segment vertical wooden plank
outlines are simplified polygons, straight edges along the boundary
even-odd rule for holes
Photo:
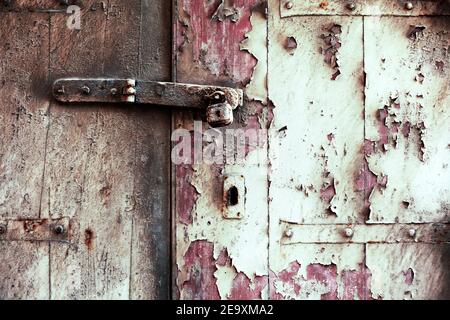
[[[364,139],[364,80],[363,57],[363,17],[298,16],[280,19],[280,1],[270,0],[269,5],[269,66],[268,70],[269,98],[274,104],[273,119],[269,133],[269,175],[270,187],[269,194],[270,236],[269,261],[271,274],[270,299],[365,299],[370,296],[368,286],[370,274],[365,267],[365,245],[304,244],[283,245],[281,241],[295,235],[295,224],[351,224],[364,222],[364,184],[357,186],[357,178],[364,169],[364,156],[362,148]]]
[[[135,185],[135,209],[133,215],[133,227],[131,267],[130,299],[170,299],[170,191],[169,187],[170,177],[170,138],[171,112],[152,106],[141,106],[134,109],[133,114],[134,120],[136,148]],[[171,2],[166,0],[143,0],[141,6],[141,17],[139,71],[139,80],[170,81],[172,57],[171,52]]]
[[[48,58],[49,47],[48,40],[49,30],[47,14],[18,13],[14,12],[8,13],[0,12],[0,36],[2,40],[0,46],[0,129],[0,217],[7,219],[28,218],[38,218],[40,214],[41,190],[44,166],[46,129],[48,124],[47,110],[49,105],[46,92],[48,88]],[[0,241],[0,254],[2,262],[0,266],[0,299],[48,298],[48,245],[37,243],[17,243]]]
[[[55,103],[52,107],[52,119],[49,133],[45,192],[46,214],[52,216],[69,215],[75,219],[74,228],[75,243],[71,246],[51,244],[51,299],[125,299],[129,297],[132,221],[134,211],[135,131],[132,113],[123,106],[76,106],[60,105]],[[51,74],[53,79],[63,76],[100,77],[104,76],[136,77],[138,73],[138,43],[140,12],[140,1],[132,1],[125,4],[119,1],[109,1],[104,7],[93,1],[85,1],[83,5],[82,27],[80,31],[68,30],[65,25],[67,16],[62,15],[52,17],[51,32]]]
[[[0,272],[0,300],[11,299],[15,300],[20,299],[26,300],[33,299],[49,299],[49,270],[48,247],[48,243],[28,242],[14,242],[0,241],[0,251],[1,255]]]
[[[267,155],[267,144],[261,143],[250,150],[242,162],[224,161],[212,165],[202,162],[177,165],[175,169],[175,191],[174,218],[176,247],[175,264],[176,280],[174,284],[174,297],[185,299],[261,299],[268,295],[267,235],[267,166],[256,159],[262,154]],[[176,67],[177,81],[182,82],[225,85],[244,88],[251,82],[255,66],[264,73],[266,68],[265,59],[257,60],[249,51],[248,47],[257,44],[257,50],[264,55],[266,48],[266,34],[265,7],[262,1],[206,1],[181,0],[177,2],[176,25]],[[268,107],[250,98],[236,114],[236,122],[228,128],[215,130],[224,137],[227,129],[253,130],[257,132],[267,127]],[[223,217],[224,203],[223,184],[226,175],[244,176],[246,190],[240,190],[245,196],[244,210],[241,219],[227,219]],[[201,121],[201,115],[184,112],[174,115],[174,129],[186,129],[191,135],[200,128],[205,131],[211,128]],[[246,44],[247,49],[241,49],[240,45],[252,30],[252,18],[256,13],[260,27],[253,36],[256,40],[252,45]],[[264,96],[266,82],[261,81],[258,88],[251,88]],[[234,156],[236,150],[229,147],[228,151]],[[239,131],[229,131],[233,134]]]

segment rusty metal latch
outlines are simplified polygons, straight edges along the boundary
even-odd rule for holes
[[[198,109],[204,109],[206,114],[206,120],[213,127],[218,127],[230,125],[233,121],[233,110],[243,105],[243,90],[224,87],[149,81],[142,81],[131,79],[93,79],[67,78],[55,81],[53,88],[53,94],[58,101],[66,103],[103,102],[111,103],[116,102],[127,103],[150,104],[183,108]]]

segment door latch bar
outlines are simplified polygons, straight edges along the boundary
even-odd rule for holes
[[[243,90],[225,87],[150,81],[143,81],[132,79],[96,79],[66,78],[55,81],[53,87],[53,93],[56,100],[65,103],[85,103],[89,102],[98,103],[125,103],[150,104],[182,108],[205,110],[207,122],[214,127],[227,126],[233,122],[233,110],[243,105]]]

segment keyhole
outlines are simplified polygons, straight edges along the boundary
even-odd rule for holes
[[[238,204],[238,200],[239,194],[238,189],[234,186],[228,190],[228,206],[234,206]]]

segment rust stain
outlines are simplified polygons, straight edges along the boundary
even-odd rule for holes
[[[84,243],[90,252],[94,247],[94,240],[95,238],[94,231],[89,228],[85,230],[84,235]]]

